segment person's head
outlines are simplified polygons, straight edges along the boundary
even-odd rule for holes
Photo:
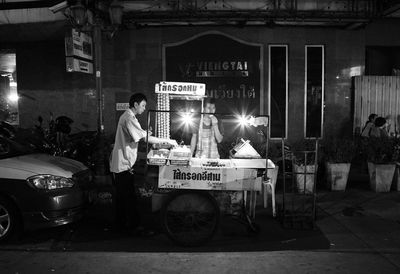
[[[368,118],[369,123],[370,122],[374,122],[375,120],[378,116],[377,114],[371,113]]]
[[[204,100],[204,112],[207,113],[215,113],[216,109],[215,103],[215,99],[213,98],[207,98],[205,99]]]
[[[145,110],[146,109],[147,99],[145,95],[141,93],[135,93],[130,97],[129,104],[129,108],[131,108],[134,112],[136,114],[142,114]]]
[[[382,117],[378,117],[376,118],[374,123],[376,127],[381,127],[385,125],[386,123],[386,119]]]

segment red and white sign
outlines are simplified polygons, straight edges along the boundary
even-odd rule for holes
[[[173,94],[182,95],[202,96],[206,95],[205,94],[206,89],[205,84],[200,83],[180,82],[163,82],[165,81],[158,83],[155,84],[155,93]]]

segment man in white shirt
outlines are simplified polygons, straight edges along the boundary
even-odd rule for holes
[[[159,138],[152,136],[150,131],[148,132],[142,129],[136,117],[144,112],[147,104],[147,99],[145,95],[141,93],[135,93],[130,97],[129,108],[123,113],[119,119],[115,138],[115,142],[111,156],[110,171],[114,173],[115,177],[115,181],[116,195],[115,199],[116,213],[116,220],[120,228],[131,230],[138,230],[140,223],[140,215],[136,206],[136,197],[134,185],[134,176],[133,167],[137,159],[138,147],[138,142],[142,139],[148,137],[148,142],[153,144],[156,143],[167,143],[173,146],[177,146],[176,140]]]

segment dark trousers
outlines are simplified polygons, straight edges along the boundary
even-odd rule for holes
[[[137,227],[140,223],[140,216],[139,212],[137,208],[136,200],[137,200],[135,191],[134,182],[134,175],[127,171],[119,173],[115,173],[115,182],[114,180],[115,188],[115,213],[117,225],[123,228],[127,228],[132,229]]]

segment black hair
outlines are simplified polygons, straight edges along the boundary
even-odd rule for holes
[[[371,113],[368,117],[368,121],[371,122],[374,120],[374,117],[375,119],[378,115],[374,113]]]
[[[208,97],[204,99],[204,105],[208,104],[206,103],[210,104],[214,104],[215,106],[216,102],[215,98],[209,97]]]
[[[380,127],[384,125],[386,123],[386,119],[382,117],[377,117],[375,120],[375,125],[376,127]]]
[[[147,102],[147,98],[144,94],[140,93],[133,93],[135,94],[131,95],[129,102],[129,106],[130,108],[134,107],[134,104],[135,102],[139,104],[143,101]]]

